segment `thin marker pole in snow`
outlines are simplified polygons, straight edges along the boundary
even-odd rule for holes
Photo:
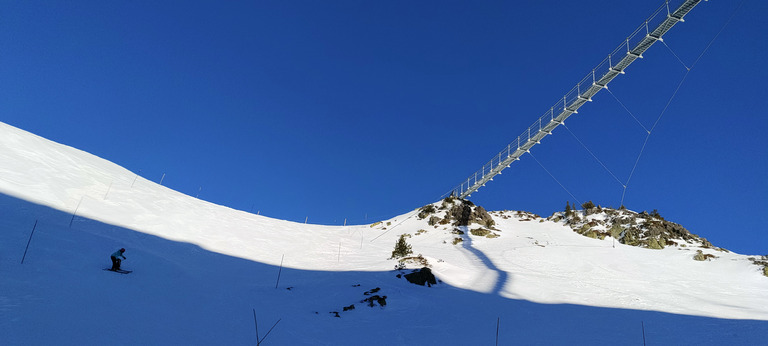
[[[140,169],[138,174],[136,174],[136,175],[133,182],[132,181],[131,187],[132,189],[134,185],[141,172],[141,171]]]
[[[305,224],[307,224],[308,220],[308,215],[305,219]]]
[[[163,174],[160,181],[159,185],[162,185],[164,179],[166,175],[166,173],[163,173]]]
[[[281,273],[283,263],[284,255],[284,253],[281,258],[280,268],[278,274],[277,280],[275,288],[278,288],[279,281]]]
[[[347,218],[345,218],[344,221],[344,226],[346,226],[347,222]]]
[[[271,332],[274,328],[281,320],[282,319],[278,319],[278,320],[270,329],[261,340],[257,341],[257,346],[266,339],[266,338]]]
[[[253,309],[253,312],[255,325],[257,340],[257,346],[259,345],[260,341],[259,341],[258,324],[257,322],[255,309]]]
[[[641,321],[641,324],[643,336],[643,345],[645,346],[646,344],[645,334],[644,329],[644,323],[645,322]]]
[[[499,325],[500,319],[501,318],[497,317],[497,321],[496,338],[496,346],[498,346],[499,336]]]
[[[38,220],[36,220],[31,233],[27,244],[25,250],[23,257],[21,261],[21,264],[23,264],[28,250],[29,246],[31,242],[32,237],[35,231]]]
[[[78,210],[79,210],[79,206],[81,205],[83,198],[82,196],[81,199],[78,204],[74,212],[70,221],[69,227],[71,228],[72,224]]]
[[[109,186],[107,192],[105,193],[104,200],[106,200],[107,196],[110,191],[113,184],[113,181],[112,181]]]

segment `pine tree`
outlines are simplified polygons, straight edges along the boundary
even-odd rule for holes
[[[586,211],[586,210],[595,208],[595,204],[590,200],[582,204],[582,209]]]
[[[403,233],[395,245],[395,249],[393,250],[391,258],[397,258],[404,257],[408,255],[413,253],[411,245],[406,243],[405,236]]]
[[[565,217],[567,218],[571,216],[572,212],[571,205],[570,207],[569,201],[566,202],[565,213]]]

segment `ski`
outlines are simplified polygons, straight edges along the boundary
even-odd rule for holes
[[[123,274],[128,274],[132,272],[133,271],[124,270],[120,269],[118,270],[114,270],[110,268],[104,268],[103,270],[107,271],[111,271]]]

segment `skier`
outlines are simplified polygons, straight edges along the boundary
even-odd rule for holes
[[[126,251],[124,250],[126,249],[122,248],[112,254],[111,253],[112,268],[109,270],[115,271],[120,270],[121,260],[119,257],[122,257],[122,259],[128,259],[122,254]]]

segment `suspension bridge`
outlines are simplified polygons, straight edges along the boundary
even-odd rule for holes
[[[607,86],[612,80],[622,74],[627,67],[638,59],[656,42],[663,42],[663,35],[678,23],[683,22],[685,17],[701,0],[668,0],[652,13],[650,17],[633,32],[599,64],[520,135],[477,171],[442,197],[450,195],[466,198],[490,181],[517,160],[545,137],[572,115],[578,113],[578,109],[586,103],[592,101],[592,97]],[[646,129],[649,135],[652,130]]]

